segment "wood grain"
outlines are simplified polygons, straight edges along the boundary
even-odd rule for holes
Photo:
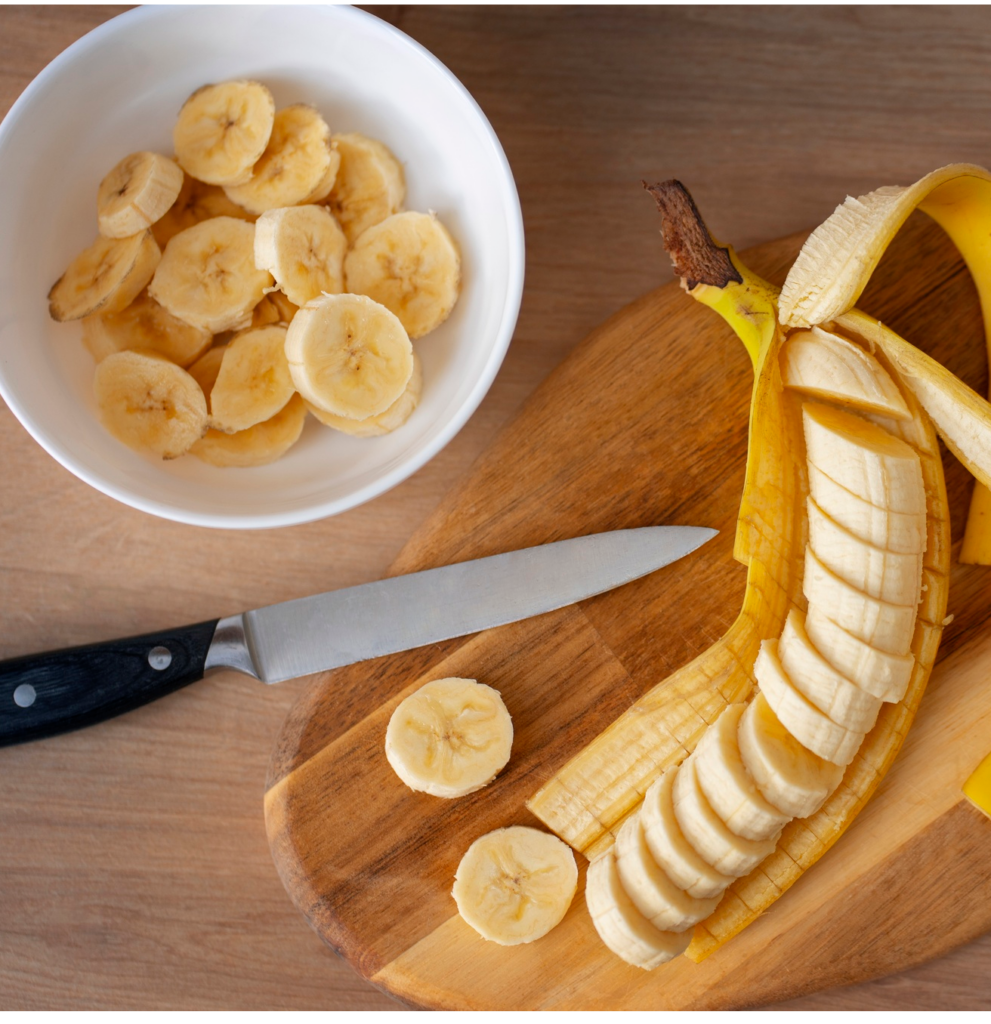
[[[909,739],[874,798],[837,845],[755,923],[699,966],[681,958],[650,975],[623,964],[598,941],[579,895],[559,929],[532,946],[508,950],[482,940],[459,919],[448,890],[460,857],[474,839],[497,827],[532,822],[524,802],[553,773],[647,691],[721,635],[738,611],[745,570],[731,559],[747,441],[749,362],[729,327],[671,283],[643,297],[601,326],[552,374],[444,504],[413,537],[397,561],[405,571],[581,533],[655,523],[690,523],[721,528],[720,536],[689,557],[634,583],[560,612],[482,633],[423,660],[411,677],[406,654],[318,677],[276,746],[266,799],[266,821],[275,861],[290,894],[316,931],[369,979],[413,1005],[449,1009],[737,1008],[785,999],[831,985],[868,979],[938,955],[991,928],[991,903],[981,897],[991,875],[991,822],[961,806],[961,783],[986,753],[991,722],[991,697],[980,683],[991,662],[991,639],[986,635],[991,579],[984,568],[958,567],[973,593],[969,604],[950,603],[958,616]],[[396,778],[384,755],[385,728],[396,704],[425,681],[451,675],[474,677],[500,690],[517,728],[511,765],[491,786],[461,801],[444,801],[411,792]],[[869,296],[896,319],[922,291],[943,316],[926,338],[926,347],[941,361],[957,356],[963,374],[981,357],[979,314],[972,299],[950,300],[967,271],[938,228],[919,214],[885,256]],[[801,245],[800,235],[745,252],[743,261],[777,284]],[[362,693],[360,714],[343,722],[334,701],[340,694]],[[731,414],[721,397],[743,390],[740,407]],[[964,471],[950,462],[951,488],[958,491]]]
[[[844,196],[888,183],[904,183],[955,159],[989,164],[991,17],[982,7],[844,8],[474,8],[402,6],[374,8],[436,54],[470,88],[502,139],[519,185],[527,237],[527,282],[515,342],[486,400],[459,436],[413,478],[369,505],[327,521],[271,533],[220,533],[158,521],[98,495],[53,462],[0,405],[0,450],[6,485],[0,493],[0,657],[168,627],[378,577],[532,392],[596,325],[670,276],[641,180],[678,176],[689,185],[718,235],[740,247],[805,229],[821,221]],[[264,834],[260,799],[272,742],[306,682],[264,688],[228,672],[123,718],[59,740],[3,751],[0,786],[0,1004],[9,1009],[244,1008],[395,1009],[397,1005],[334,956],[302,922],[275,875]],[[788,1008],[987,1008],[991,1003],[991,936],[947,956],[880,982],[803,997]],[[75,6],[0,7],[0,114],[6,111],[34,76],[75,39],[124,8]],[[929,306],[898,318],[864,301],[898,329],[927,333],[942,313]],[[954,368],[983,393],[985,365],[962,352]],[[953,600],[970,608],[979,592],[965,574],[952,581]],[[959,475],[950,480],[954,515],[963,515],[969,483]],[[956,277],[948,302],[970,301],[969,281]],[[963,644],[968,634],[954,622],[946,640]],[[743,400],[728,381],[727,402]],[[420,671],[412,655],[404,679]],[[727,358],[744,359],[727,341]]]

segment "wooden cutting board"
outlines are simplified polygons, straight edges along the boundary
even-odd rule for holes
[[[266,825],[276,866],[295,904],[322,938],[370,981],[413,1006],[466,1009],[716,1008],[753,1006],[892,972],[940,954],[991,928],[991,822],[962,800],[960,786],[991,746],[991,569],[953,566],[948,626],[936,668],[907,744],[874,798],[837,845],[755,923],[700,965],[681,957],[649,974],[624,964],[598,940],[584,905],[582,856],[579,892],[562,924],[537,943],[508,948],[485,942],[458,917],[450,891],[457,863],[474,838],[505,824],[538,824],[523,803],[549,776],[642,694],[721,635],[739,612],[746,570],[732,559],[733,532],[745,465],[751,368],[743,348],[722,321],[671,283],[645,296],[596,329],[549,378],[401,554],[391,571],[401,573],[596,531],[656,524],[691,524],[718,528],[720,536],[682,561],[606,595],[536,619],[314,677],[283,726],[272,760],[265,803]],[[485,790],[453,802],[414,793],[399,782],[384,757],[385,725],[398,702],[428,679],[450,675],[474,677],[500,690],[515,723],[514,753],[506,770]],[[860,305],[927,350],[985,394],[986,360],[976,295],[957,253],[934,226],[918,214],[891,248]],[[803,239],[796,235],[744,253],[754,270],[780,284]],[[972,483],[960,466],[943,452],[957,550]]]

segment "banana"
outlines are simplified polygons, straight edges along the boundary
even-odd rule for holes
[[[423,379],[422,374],[422,362],[418,354],[413,351],[413,371],[404,391],[383,413],[361,420],[357,420],[329,413],[307,402],[307,408],[320,422],[329,427],[357,437],[371,437],[384,435],[401,426],[406,422],[419,403],[422,392]]]
[[[287,298],[298,307],[324,293],[338,294],[344,291],[343,265],[347,242],[343,232],[327,208],[316,204],[267,210],[259,217],[255,225],[254,258],[257,267],[268,271]]]
[[[148,284],[161,260],[161,253],[150,231],[146,231],[121,239],[108,239],[101,236],[88,248],[78,255],[52,287],[48,295],[50,316],[57,321],[75,320],[98,314],[119,312],[129,305]]]
[[[211,344],[212,334],[208,331],[191,326],[175,317],[148,295],[146,290],[121,312],[85,317],[82,322],[84,344],[97,362],[117,351],[139,349],[157,353],[185,368],[198,359]]]
[[[183,171],[175,162],[157,153],[143,151],[131,154],[123,159],[106,175],[99,185],[97,199],[98,226],[101,235],[110,238],[123,238],[142,232],[161,218],[175,203],[183,184]]]
[[[354,242],[344,261],[344,274],[349,291],[369,296],[389,309],[399,318],[411,339],[422,337],[445,321],[456,303],[460,287],[460,255],[449,233],[434,215],[409,211],[395,214],[367,229]]]
[[[208,410],[210,409],[210,396],[220,370],[224,354],[226,350],[227,345],[216,345],[209,349],[198,359],[188,367],[188,372],[198,383],[205,396]]]
[[[340,164],[333,187],[327,199],[332,212],[344,231],[349,244],[353,243],[364,231],[400,210],[406,194],[405,179],[401,164],[383,143],[357,133],[334,134],[333,141],[340,158]]]
[[[511,826],[488,833],[475,841],[462,858],[457,869],[452,893],[462,918],[485,939],[503,945],[515,945],[534,941],[544,936],[562,920],[570,905],[577,887],[578,872],[573,853],[567,845],[553,835],[525,826]]]
[[[203,394],[198,384],[185,370],[159,356],[131,351],[121,351],[108,356],[95,367],[94,387],[100,421],[112,435],[137,452],[172,460],[183,454],[207,430],[207,410]]]
[[[242,184],[251,178],[253,168],[265,151],[273,131],[275,116],[274,98],[266,86],[254,81],[236,80],[203,86],[191,95],[182,106],[173,130],[173,141],[177,161],[186,173],[202,182],[223,186]]]
[[[272,325],[239,334],[225,347],[218,375],[210,393],[211,424],[215,428],[229,434],[245,430],[270,419],[286,406],[295,391],[285,354],[286,328],[280,325]]]
[[[256,217],[229,200],[221,187],[203,183],[188,175],[184,175],[183,184],[175,201],[166,213],[152,225],[151,229],[158,245],[163,251],[173,236],[203,221],[221,216],[232,217],[250,222]]]
[[[963,787],[964,796],[972,805],[984,814],[991,818],[991,754],[989,754],[969,777]]]
[[[285,349],[294,386],[311,405],[338,416],[360,420],[382,414],[399,399],[408,384],[413,372],[412,347],[403,325],[389,310],[365,296],[343,294],[322,296],[307,303],[294,317],[287,332]]]
[[[280,458],[296,443],[301,435],[306,417],[306,408],[299,394],[293,394],[289,401],[282,409],[269,419],[232,434],[210,428],[202,438],[191,445],[187,451],[201,460],[217,467],[238,467],[242,468],[266,465]]]
[[[216,333],[245,327],[250,324],[252,312],[273,282],[268,271],[256,269],[254,262],[254,225],[238,219],[224,216],[201,222],[173,237],[168,244],[149,287],[149,294],[175,316],[189,324]]]
[[[268,210],[311,202],[323,191],[323,197],[329,192],[328,179],[333,183],[340,157],[331,144],[331,133],[325,121],[316,109],[305,104],[296,104],[277,111],[267,146],[255,165],[249,178],[242,183],[225,185],[225,192],[230,200],[252,213],[261,214]]]
[[[799,391],[900,419],[909,418],[909,411],[904,399],[891,377],[867,351],[838,334],[814,327],[809,330],[793,331],[782,348],[782,379],[785,385]]]
[[[428,682],[402,701],[391,715],[386,734],[385,750],[388,761],[401,780],[413,790],[445,798],[453,798],[477,791],[491,782],[509,760],[513,738],[512,720],[498,691],[475,680],[451,677]]]
[[[658,930],[641,914],[625,891],[620,881],[613,849],[592,861],[588,869],[586,881],[586,903],[593,924],[603,942],[617,955],[631,965],[650,970],[683,953],[691,941],[691,931],[674,932]]]

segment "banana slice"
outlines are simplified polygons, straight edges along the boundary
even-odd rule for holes
[[[218,345],[209,349],[201,357],[188,367],[188,372],[197,382],[200,386],[206,399],[208,412],[211,406],[210,396],[219,373],[227,345]]]
[[[280,288],[294,305],[300,307],[323,293],[338,294],[344,291],[343,265],[347,242],[342,230],[326,207],[315,204],[267,210],[256,222],[254,253],[256,266],[271,273]]]
[[[839,626],[879,650],[896,655],[907,655],[910,649],[917,615],[917,604],[896,605],[873,598],[851,586],[826,568],[816,556],[810,546],[806,550],[803,591],[811,606],[819,607]]]
[[[783,668],[778,657],[778,640],[763,640],[754,667],[754,673],[761,690],[780,722],[800,743],[819,757],[838,765],[845,766],[852,761],[864,739],[864,733],[851,731],[834,722],[801,694]]]
[[[406,388],[413,372],[412,347],[403,325],[389,310],[365,296],[345,294],[321,296],[300,309],[289,326],[285,349],[295,387],[311,405],[335,415],[360,420],[383,413],[398,400]]]
[[[164,215],[152,225],[151,229],[159,246],[162,250],[175,235],[205,220],[221,216],[232,217],[250,222],[255,221],[255,216],[228,199],[221,187],[203,183],[185,174],[179,194],[174,203]]]
[[[232,217],[218,217],[200,223],[173,237],[168,244],[149,288],[150,295],[180,320],[215,333],[250,325],[252,311],[273,283],[269,272],[255,268],[254,260],[254,225]]]
[[[802,408],[808,460],[839,484],[871,504],[895,512],[925,515],[925,493],[919,456],[911,446],[874,424],[854,414],[815,403],[805,403]]]
[[[371,437],[384,435],[401,426],[407,421],[419,403],[422,392],[422,363],[417,353],[413,351],[413,372],[405,389],[398,399],[381,414],[362,420],[357,420],[328,413],[307,402],[307,408],[320,422],[329,427],[357,437]]]
[[[640,913],[656,928],[662,931],[684,931],[705,918],[713,911],[721,898],[721,894],[708,899],[696,899],[678,887],[653,857],[647,844],[639,812],[627,818],[617,835],[615,846],[616,865],[622,887]]]
[[[842,781],[844,771],[842,767],[820,758],[802,745],[785,727],[775,714],[763,693],[758,692],[740,718],[738,738],[742,761],[765,799],[784,813],[796,818],[805,818],[815,813]]]
[[[381,142],[356,133],[333,135],[333,141],[340,156],[340,166],[328,200],[332,212],[344,231],[349,243],[353,243],[362,232],[400,210],[405,197],[406,188],[402,166],[388,148]]]
[[[828,516],[809,498],[807,503],[810,546],[821,563],[851,586],[875,598],[896,605],[909,605],[918,603],[922,579],[923,553],[900,553],[888,551],[868,544],[840,526]]]
[[[719,873],[702,858],[685,838],[675,815],[672,793],[678,766],[667,771],[648,788],[639,812],[646,842],[653,858],[677,886],[693,897],[704,900],[719,896],[733,881],[733,877]]]
[[[295,104],[277,112],[267,147],[255,165],[250,178],[242,183],[226,186],[225,191],[229,199],[253,213],[260,214],[268,210],[309,202],[325,185],[327,177],[333,173],[333,165],[340,160],[337,150],[332,148],[330,131],[325,121],[316,109],[305,104]]]
[[[459,863],[452,892],[462,918],[485,939],[506,946],[532,942],[544,936],[564,918],[577,888],[578,874],[574,856],[570,848],[556,836],[528,827],[512,826],[493,831],[477,839],[469,848]]]
[[[211,344],[212,334],[208,331],[191,326],[175,317],[144,291],[123,311],[84,318],[82,323],[84,343],[97,362],[117,351],[140,349],[157,353],[180,366],[186,367],[199,358]]]
[[[700,856],[719,873],[735,877],[746,875],[774,850],[778,835],[759,841],[748,840],[730,831],[713,809],[699,785],[694,753],[681,764],[673,785],[672,794],[676,818],[684,836]]]
[[[903,396],[889,375],[872,355],[848,339],[813,326],[810,330],[798,330],[789,335],[781,354],[782,380],[785,386],[817,396],[901,419],[910,419],[910,413]]]
[[[74,320],[100,313],[116,313],[128,306],[147,285],[159,264],[161,253],[149,230],[123,239],[108,239],[100,236],[95,243],[76,257],[51,289],[48,296],[50,316],[57,321]]]
[[[180,167],[173,161],[157,153],[143,151],[131,154],[118,163],[99,184],[97,199],[98,226],[101,235],[110,238],[123,238],[142,232],[161,218],[175,202],[181,190],[184,176]]]
[[[218,375],[210,395],[211,421],[215,428],[227,433],[242,431],[268,420],[285,407],[295,391],[285,355],[286,328],[279,324],[248,331],[236,337],[226,346]]]
[[[433,681],[421,687],[398,705],[392,715],[386,732],[385,749],[387,758],[401,780],[413,790],[451,799],[477,791],[492,781],[508,762],[513,738],[512,720],[497,690],[475,680],[451,677]]]
[[[107,355],[96,367],[94,385],[99,417],[105,428],[115,437],[134,450],[166,459],[173,459],[183,454],[207,430],[207,411],[205,399],[197,382],[183,369],[159,356],[130,350]]]
[[[397,315],[412,340],[423,336],[445,321],[457,301],[460,285],[460,258],[456,245],[448,232],[434,215],[409,211],[395,214],[364,231],[354,242],[344,261],[345,280],[349,291],[370,296]]]
[[[741,759],[738,741],[739,721],[747,705],[741,703],[729,705],[703,735],[695,750],[695,769],[701,791],[714,811],[732,833],[756,841],[765,840],[779,833],[791,817],[781,812],[763,797]]]
[[[594,926],[601,939],[612,952],[631,965],[650,970],[683,953],[690,943],[692,935],[691,928],[681,932],[662,931],[656,928],[641,914],[623,888],[619,876],[613,848],[593,860],[588,869],[586,881],[586,902]]]
[[[269,89],[260,83],[246,80],[236,80],[217,84],[206,85],[194,92],[181,108],[173,133],[173,140],[177,162],[191,176],[205,183],[224,186],[241,184],[252,177],[252,169],[265,151],[273,130],[275,115],[275,101]]]
[[[913,654],[896,655],[877,649],[838,625],[820,608],[810,605],[805,621],[805,630],[814,647],[837,672],[866,692],[883,701],[896,703],[904,699],[915,665]]]
[[[811,497],[822,511],[840,526],[865,542],[881,549],[904,554],[924,553],[927,547],[926,516],[922,513],[898,513],[875,506],[837,484],[831,477],[810,463],[808,467]]]
[[[787,619],[778,644],[778,653],[783,670],[798,691],[810,702],[837,724],[854,733],[867,733],[873,728],[882,704],[881,700],[863,690],[837,672],[816,649],[807,635],[802,614],[793,608]]]
[[[241,431],[231,434],[210,428],[204,436],[189,448],[189,453],[210,464],[219,467],[236,467],[245,468],[269,464],[284,455],[298,440],[302,432],[306,416],[306,408],[299,394],[294,394],[284,408],[269,419]]]

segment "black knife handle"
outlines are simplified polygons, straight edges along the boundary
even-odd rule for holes
[[[164,631],[0,661],[0,747],[50,736],[84,727],[127,712],[202,678],[207,654],[219,619]]]

